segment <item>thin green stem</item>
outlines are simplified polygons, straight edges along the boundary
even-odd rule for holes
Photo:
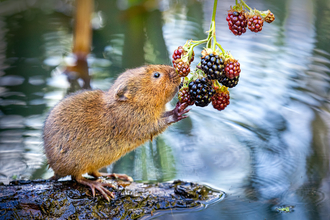
[[[215,20],[216,13],[217,5],[218,0],[214,0],[213,12],[212,17],[212,21],[216,21]]]
[[[211,46],[211,38],[213,37],[213,33],[215,20],[216,14],[217,4],[218,0],[214,0],[213,10],[211,23],[210,27],[210,31],[208,35],[208,42],[206,46],[208,48],[212,47]]]
[[[225,53],[225,51],[219,43],[216,43],[216,44],[221,50],[224,55]]]
[[[245,0],[240,0],[241,3],[250,11],[251,11],[251,8],[243,1]]]
[[[212,46],[213,51],[215,51],[216,43],[217,43],[216,40],[216,36],[215,25],[215,21],[212,21],[213,25],[212,32],[213,44],[213,48]]]
[[[235,0],[235,5],[237,5],[237,0]]]
[[[207,39],[203,39],[205,40],[195,41],[190,41],[193,43],[192,47],[194,47],[207,42],[209,40]]]
[[[217,87],[221,88],[221,86],[218,81],[219,80],[214,80]]]
[[[213,35],[213,31],[214,25],[213,27],[213,22],[211,22],[210,29],[208,35],[206,47],[209,48],[211,47],[211,40]]]

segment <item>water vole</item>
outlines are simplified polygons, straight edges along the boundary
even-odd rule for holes
[[[109,201],[108,195],[113,197],[112,193],[103,186],[111,186],[111,185],[82,177],[82,174],[87,173],[95,177],[99,177],[104,174],[98,173],[99,169],[114,162],[124,155],[165,130],[169,125],[186,117],[187,110],[183,110],[179,104],[171,111],[165,111],[165,104],[171,100],[176,93],[180,82],[180,78],[172,67],[164,65],[150,65],[128,70],[120,75],[111,88],[106,92],[99,90],[78,92],[65,98],[52,109],[45,122],[43,132],[44,146],[49,165],[55,172],[54,179],[70,175],[79,183],[90,186],[94,197],[96,188]],[[120,175],[121,178],[132,179],[125,175]]]

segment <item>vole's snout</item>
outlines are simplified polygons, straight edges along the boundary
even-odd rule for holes
[[[179,75],[177,73],[173,67],[171,67],[170,70],[169,74],[170,78],[174,84],[175,84],[179,85],[181,81],[181,79]]]

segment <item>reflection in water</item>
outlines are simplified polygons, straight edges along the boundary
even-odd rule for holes
[[[202,182],[225,191],[228,195],[225,200],[201,212],[168,214],[158,218],[199,219],[235,218],[240,219],[267,219],[284,218],[285,214],[291,219],[328,219],[330,206],[329,139],[330,116],[329,111],[330,38],[329,27],[330,23],[329,4],[324,0],[283,1],[251,0],[248,4],[261,9],[270,8],[277,17],[273,25],[266,24],[262,32],[257,34],[249,32],[240,37],[234,37],[228,29],[225,18],[226,11],[234,1],[225,0],[218,3],[217,23],[218,41],[240,61],[242,69],[239,85],[231,90],[231,103],[225,111],[219,112],[210,107],[200,108],[194,107],[186,120],[172,126],[155,140],[140,147],[105,169],[116,172],[128,174],[138,181],[166,181],[177,179]],[[42,148],[41,133],[43,120],[49,110],[65,95],[69,85],[62,74],[64,64],[70,62],[70,50],[72,45],[71,6],[61,2],[61,7],[55,4],[47,7],[47,11],[31,6],[10,13],[0,14],[0,174],[0,181],[7,183],[14,178],[46,178],[52,176],[52,171],[48,170]],[[164,0],[162,4],[122,5],[116,1],[98,0],[96,8],[95,23],[100,22],[93,31],[93,52],[88,58],[93,88],[108,89],[117,75],[125,69],[149,63],[169,63],[172,51],[188,39],[205,39],[213,4],[212,1],[189,1],[185,4]],[[294,205],[294,213],[277,213],[275,208],[283,205]],[[195,55],[200,56],[201,48],[196,48]],[[174,107],[175,100],[167,105]],[[200,57],[196,58],[193,64],[197,64]],[[9,0],[0,3],[10,5]]]

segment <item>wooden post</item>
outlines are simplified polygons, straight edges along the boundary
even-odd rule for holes
[[[78,89],[81,89],[76,79],[80,78],[83,79],[84,83],[83,88],[86,89],[90,89],[90,78],[88,68],[87,59],[87,55],[90,53],[92,40],[92,26],[91,24],[92,14],[94,10],[94,0],[76,0],[75,26],[74,27],[74,41],[73,52],[76,57],[76,62],[74,66],[67,66],[64,72],[68,77],[68,81],[70,82],[71,86],[68,92],[73,92]]]
[[[92,37],[92,28],[91,24],[92,14],[94,10],[94,0],[76,0],[76,6],[75,23],[74,38],[74,42],[73,53],[78,54],[81,56],[85,56],[86,57],[90,52]]]

